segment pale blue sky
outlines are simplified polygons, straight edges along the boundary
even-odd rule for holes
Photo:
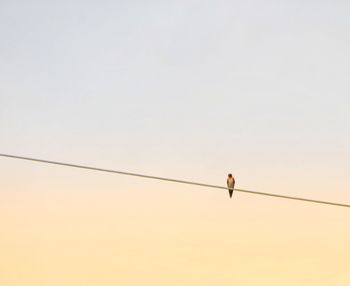
[[[229,170],[239,177],[240,187],[286,192],[297,186],[299,178],[306,187],[323,185],[325,194],[331,185],[338,184],[338,192],[344,192],[350,185],[347,181],[350,158],[349,106],[350,74],[350,3],[345,1],[71,1],[3,1],[0,5],[0,152],[103,166],[214,183],[219,183]],[[312,188],[306,195],[314,196]]]

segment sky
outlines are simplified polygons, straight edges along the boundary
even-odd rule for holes
[[[35,1],[1,0],[0,6],[0,153],[12,154],[193,181],[225,186],[227,173],[234,174],[237,188],[345,203],[349,204],[350,134],[350,81],[350,3],[346,1],[258,1],[254,0],[242,1]],[[348,209],[259,196],[236,192],[231,200],[226,191],[121,176],[0,158],[1,179],[0,184],[0,284],[5,286],[26,285],[223,285],[349,285],[350,230]]]

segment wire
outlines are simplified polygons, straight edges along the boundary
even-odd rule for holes
[[[5,154],[0,154],[0,156],[10,158],[30,161],[49,164],[71,167],[90,170],[104,172],[113,173],[123,175],[132,176],[150,179],[166,181],[175,183],[179,183],[199,186],[202,187],[214,188],[219,189],[223,189],[227,190],[227,187],[220,186],[202,183],[169,178],[153,176],[122,171],[93,167],[61,162],[25,157],[15,155]],[[239,189],[235,189],[234,188],[235,192],[240,192],[252,194],[288,199],[308,202],[322,204],[337,206],[342,207],[346,207],[350,208],[350,205],[326,201],[317,200],[283,195],[268,193],[247,190]]]

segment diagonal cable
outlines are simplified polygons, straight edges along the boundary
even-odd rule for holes
[[[53,161],[41,159],[20,156],[0,153],[0,157],[5,157],[15,159],[25,160],[35,162],[57,165],[77,168],[90,170],[104,172],[113,173],[123,175],[132,176],[150,179],[166,181],[175,183],[179,183],[199,186],[202,187],[221,189],[227,189],[227,187],[208,184],[204,183],[194,182],[176,179],[148,175],[114,170],[75,164],[62,162]],[[342,207],[346,207],[350,208],[350,205],[340,203],[310,199],[298,197],[267,193],[248,190],[239,189],[235,189],[236,192],[240,192],[252,194],[288,199],[308,202],[322,204],[337,206]]]

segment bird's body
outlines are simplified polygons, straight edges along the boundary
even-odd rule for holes
[[[227,180],[227,185],[229,192],[230,198],[232,198],[232,196],[235,184],[235,180],[233,176],[231,175],[233,174],[229,174]]]

